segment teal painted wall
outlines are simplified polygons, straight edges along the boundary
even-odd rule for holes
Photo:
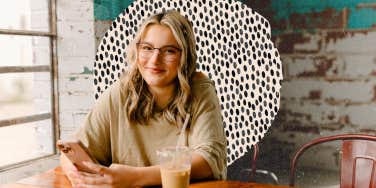
[[[376,0],[271,0],[271,6],[275,13],[274,19],[277,21],[282,20],[290,20],[293,13],[301,14],[305,14],[315,12],[321,12],[327,9],[334,9],[337,11],[341,11],[345,8],[348,8],[350,12],[348,19],[348,28],[351,29],[368,28],[376,25],[376,5],[375,7]],[[361,8],[362,4],[367,6]],[[369,6],[365,5],[368,4]]]
[[[116,18],[121,12],[131,4],[132,4],[133,0],[94,0],[94,15],[96,20],[112,20]]]
[[[126,8],[133,3],[134,0],[94,0],[94,15],[96,20],[100,20],[102,21],[109,20],[113,20]],[[244,2],[244,0],[241,0],[241,2]]]
[[[329,9],[331,9],[340,12],[346,8],[350,11],[347,20],[347,29],[361,29],[376,26],[376,0],[247,0],[240,0],[251,7],[255,7],[262,15],[266,14],[271,14],[272,22],[279,23],[283,21],[292,20],[296,14],[301,15],[313,13],[319,13]],[[132,4],[133,0],[94,0],[94,14],[96,20],[113,20],[127,7]],[[312,18],[307,18],[308,23]],[[262,6],[257,7],[258,5]]]

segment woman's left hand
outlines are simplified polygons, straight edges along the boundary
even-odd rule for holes
[[[98,187],[105,188],[121,188],[136,187],[137,185],[138,174],[137,167],[133,167],[125,165],[113,164],[109,167],[107,167],[89,162],[83,163],[89,168],[95,172],[95,174],[83,172],[78,172],[73,175],[75,180],[79,183],[73,187],[80,188],[94,188]]]

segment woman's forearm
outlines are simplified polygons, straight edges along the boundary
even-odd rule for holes
[[[138,168],[136,177],[137,176],[136,180],[135,185],[140,186],[146,186],[157,185],[161,185],[161,181],[160,166],[158,165],[154,165],[156,166],[140,167]]]
[[[205,159],[200,155],[196,153],[193,153],[192,156],[191,176],[191,179],[197,180],[200,179],[209,178],[213,177],[213,174],[211,169],[209,165]]]

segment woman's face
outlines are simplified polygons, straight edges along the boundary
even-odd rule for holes
[[[137,46],[137,66],[143,78],[151,89],[157,88],[159,89],[167,87],[175,87],[175,80],[177,76],[181,55],[181,50],[169,27],[157,24],[153,24],[146,27],[144,32]]]

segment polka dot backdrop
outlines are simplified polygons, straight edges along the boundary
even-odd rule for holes
[[[227,139],[227,150],[228,156],[227,161],[229,165],[244,154],[253,145],[262,139],[276,115],[279,107],[280,93],[280,83],[282,79],[282,70],[279,54],[271,41],[270,28],[269,22],[259,14],[239,1],[231,0],[195,0],[191,1],[181,0],[151,0],[147,1],[137,0],[123,11],[113,22],[101,41],[97,50],[94,68],[95,99],[99,97],[101,93],[117,80],[125,69],[127,65],[124,55],[128,45],[135,36],[136,31],[145,18],[157,13],[175,8],[192,22],[197,44],[198,64],[198,70],[207,74],[215,83],[222,110],[223,122]]]

